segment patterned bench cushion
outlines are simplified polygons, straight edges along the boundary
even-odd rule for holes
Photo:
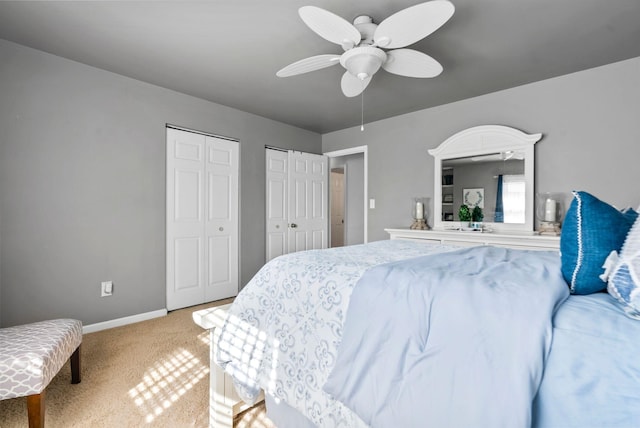
[[[0,329],[0,399],[6,399],[31,395],[41,393],[60,369],[82,342],[82,324],[79,320],[67,319],[57,319]]]

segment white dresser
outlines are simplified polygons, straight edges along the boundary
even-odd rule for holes
[[[518,249],[541,250],[554,250],[558,251],[560,246],[560,240],[558,236],[537,235],[532,233],[527,234],[521,233],[499,233],[467,231],[447,230],[427,230],[393,229],[389,228],[384,230],[390,235],[390,239],[421,240],[429,243],[462,246],[490,245]]]

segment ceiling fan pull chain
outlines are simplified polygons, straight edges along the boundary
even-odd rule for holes
[[[364,131],[364,100],[363,102],[364,96],[364,81],[362,81],[363,91],[362,89],[361,96],[361,126],[360,130],[363,131]]]

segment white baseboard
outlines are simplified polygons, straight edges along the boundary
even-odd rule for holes
[[[89,325],[83,326],[83,334],[95,332],[112,328],[126,325],[151,319],[168,315],[166,309],[161,309],[155,311],[134,315]]]

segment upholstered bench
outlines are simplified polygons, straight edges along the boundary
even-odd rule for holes
[[[45,388],[69,358],[70,359],[72,379],[71,383],[76,384],[80,382],[80,347],[82,340],[82,324],[79,320],[67,319],[56,319],[0,329],[0,400],[27,396],[29,428],[44,427],[45,403]]]

